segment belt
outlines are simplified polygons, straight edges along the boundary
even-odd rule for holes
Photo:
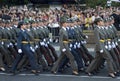
[[[98,40],[103,43],[106,41],[104,40]]]
[[[22,44],[33,44],[35,42],[29,41],[31,42],[26,41],[22,41]]]
[[[76,41],[75,39],[69,39],[69,42]]]
[[[9,39],[0,39],[3,41],[7,41]]]
[[[63,41],[63,43],[69,43],[69,41]]]
[[[36,41],[40,41],[40,39],[33,39]]]
[[[111,41],[111,39],[107,39],[107,41]]]
[[[69,42],[72,42],[74,40],[70,39],[69,38]]]

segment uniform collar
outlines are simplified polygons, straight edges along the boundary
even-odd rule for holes
[[[30,29],[27,29],[27,31],[30,31]]]
[[[17,28],[17,25],[15,25],[13,26]]]
[[[100,29],[101,29],[101,26],[96,26]]]
[[[11,29],[7,27],[8,31],[9,30]]]
[[[77,28],[77,26],[73,26],[76,28]]]
[[[112,28],[112,25],[108,26],[111,28]]]
[[[63,27],[62,28],[66,31],[66,29],[67,28]]]
[[[20,29],[24,32],[25,32],[25,29]]]
[[[71,27],[71,29],[74,29],[75,27]],[[76,26],[77,27],[77,26]]]
[[[69,30],[70,28],[71,27],[67,27],[65,28]]]
[[[102,26],[102,29],[106,28]]]
[[[4,29],[6,28],[2,27],[0,28]]]
[[[33,29],[36,30],[35,26]]]
[[[104,28],[107,29],[108,29],[108,25],[107,27]]]

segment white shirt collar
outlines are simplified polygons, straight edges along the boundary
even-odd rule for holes
[[[26,29],[29,31],[30,31],[30,29]]]
[[[63,27],[62,28],[66,31],[66,29],[67,28]]]

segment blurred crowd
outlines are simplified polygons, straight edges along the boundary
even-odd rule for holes
[[[63,5],[60,9],[54,8],[56,9],[43,8],[29,7],[25,5],[26,6],[20,6],[6,7],[2,7],[0,11],[0,19],[5,20],[11,20],[11,21],[15,20],[19,21],[24,20],[36,20],[40,21],[43,20],[47,20],[48,24],[50,24],[50,26],[55,27],[59,27],[60,23],[60,18],[64,15],[65,15],[69,18],[68,19],[76,20],[74,19],[79,19],[81,22],[82,27],[83,25],[83,29],[88,30],[94,29],[93,23],[94,23],[95,18],[103,17],[101,18],[105,19],[112,15],[113,17],[114,15],[115,22],[114,24],[119,31],[120,29],[120,24],[119,26],[120,20],[120,10],[118,6],[118,8],[114,7],[105,8],[98,6],[95,8],[88,8],[82,9],[78,6],[74,5]]]

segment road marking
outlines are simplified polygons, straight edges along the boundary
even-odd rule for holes
[[[73,77],[80,78],[104,78],[107,79],[112,77],[108,77],[98,76],[83,76],[79,75],[81,76],[77,75],[79,76],[71,75],[61,75],[49,74],[38,74],[42,76],[55,77],[66,77],[75,78]],[[118,79],[120,79],[120,77],[115,78]]]
[[[11,75],[13,74],[3,73],[1,71],[0,75]]]
[[[83,76],[79,75],[81,76],[77,75],[79,76],[71,75],[61,75],[55,74],[57,75],[53,74],[39,74],[39,76],[53,77],[63,77],[76,78],[88,78],[101,79],[99,78],[104,79],[110,79],[111,77],[97,76]],[[36,74],[18,74],[16,75],[23,76],[34,76]],[[2,73],[1,71],[0,75],[8,75],[9,76],[13,74],[6,73]],[[114,78],[116,79],[120,79],[120,77],[116,77],[118,78]]]

